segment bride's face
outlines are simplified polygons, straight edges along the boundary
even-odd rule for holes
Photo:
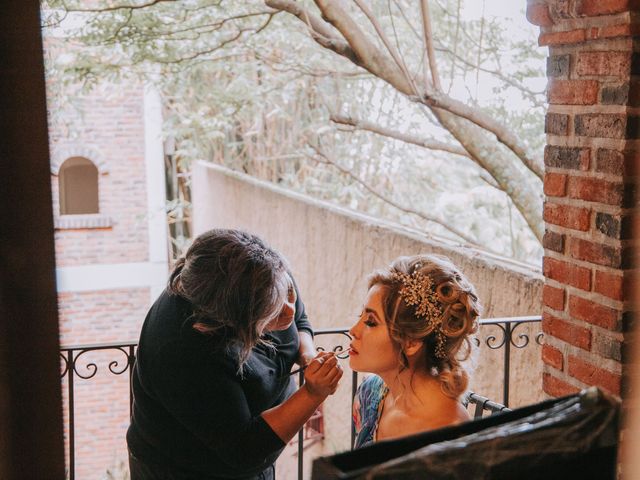
[[[350,366],[354,371],[382,374],[386,372],[392,372],[398,369],[398,352],[390,337],[384,315],[383,301],[386,291],[382,285],[374,285],[369,291],[361,314],[357,322],[349,331],[352,338],[350,355],[349,360]]]

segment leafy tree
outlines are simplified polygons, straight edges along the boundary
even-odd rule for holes
[[[542,218],[542,93],[531,87],[530,79],[542,77],[542,55],[533,48],[535,37],[529,42],[511,39],[504,26],[491,19],[466,20],[461,16],[462,0],[376,0],[257,1],[167,0],[94,2],[47,0],[46,23],[81,45],[71,62],[51,62],[51,74],[64,79],[66,84],[90,87],[102,78],[113,80],[132,73],[161,86],[167,111],[166,135],[175,139],[178,165],[203,158],[385,218],[389,218],[430,233],[460,240],[531,262],[541,256]],[[481,89],[489,84],[495,93],[488,99]]]

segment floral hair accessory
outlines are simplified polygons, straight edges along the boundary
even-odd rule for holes
[[[429,332],[436,332],[436,344],[435,353],[436,357],[442,359],[446,358],[446,353],[444,348],[446,340],[445,336],[441,328],[441,323],[444,310],[436,292],[436,287],[430,277],[421,273],[416,272],[417,267],[411,275],[395,271],[392,275],[393,278],[401,283],[403,287],[398,291],[401,297],[407,305],[415,307],[416,315],[426,319]]]

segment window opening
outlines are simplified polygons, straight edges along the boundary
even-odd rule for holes
[[[66,160],[59,169],[59,189],[60,215],[83,214],[95,214],[99,213],[98,181],[98,168],[89,160],[82,157],[73,157]]]

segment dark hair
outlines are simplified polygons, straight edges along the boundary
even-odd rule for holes
[[[436,255],[417,255],[409,257],[399,257],[386,269],[375,272],[369,277],[369,288],[375,285],[383,285],[385,289],[383,303],[385,318],[391,339],[398,346],[401,368],[408,367],[408,360],[402,349],[403,342],[409,340],[422,340],[425,346],[426,370],[435,373],[440,381],[443,392],[448,396],[456,398],[464,392],[468,383],[468,375],[460,362],[468,357],[471,350],[469,336],[477,330],[477,320],[481,311],[481,306],[473,286],[447,257]],[[423,315],[417,314],[415,305],[408,305],[399,293],[404,286],[396,274],[405,274],[416,278],[417,273],[430,279],[438,302],[442,307],[442,316],[434,321],[438,328],[434,328]],[[438,334],[444,339],[442,355],[437,355]]]
[[[267,325],[280,313],[287,295],[290,279],[285,259],[257,236],[239,230],[215,229],[204,233],[196,238],[184,256],[178,260],[169,278],[169,290],[189,301],[193,307],[194,329],[205,334],[225,333],[221,337],[225,347],[237,344],[239,348],[238,367],[240,372],[253,347],[260,343],[268,343],[261,339]]]

